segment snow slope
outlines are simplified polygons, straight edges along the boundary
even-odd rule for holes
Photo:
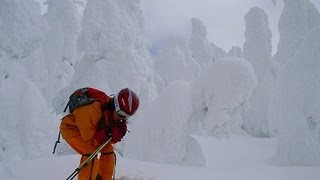
[[[257,138],[241,135],[235,135],[228,139],[218,140],[212,137],[203,137],[199,136],[195,137],[201,145],[208,162],[205,167],[201,167],[179,166],[153,163],[126,159],[122,158],[118,155],[117,176],[117,180],[209,180],[215,179],[226,180],[285,180],[318,180],[320,177],[320,167],[287,167],[275,166],[271,164],[271,159],[276,146],[276,139],[272,138]],[[38,180],[45,179],[50,180],[65,179],[77,166],[79,157],[74,154],[69,156],[58,157],[43,159],[23,161],[18,161],[11,164],[14,168],[16,176],[15,178],[10,177],[6,179],[27,180]]]

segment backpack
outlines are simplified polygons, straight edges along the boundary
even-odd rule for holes
[[[97,89],[96,89],[89,87],[84,87],[86,88],[81,88],[73,92],[70,96],[66,106],[63,112],[66,112],[68,108],[69,109],[69,113],[71,113],[76,109],[82,106],[84,106],[90,104],[91,104],[96,101],[100,101],[100,102],[102,105],[106,103],[109,99],[109,97],[103,92]],[[60,132],[59,130],[58,138],[56,142],[55,143],[53,150],[53,154],[54,154],[58,143],[60,143]]]
[[[92,88],[88,87],[84,87],[86,88],[81,88],[73,92],[70,96],[66,106],[63,112],[67,112],[66,111],[69,107],[69,113],[71,113],[76,109],[82,106],[84,106],[92,103],[95,101],[100,101],[101,104],[103,104],[107,102],[109,98],[105,93],[97,89]]]

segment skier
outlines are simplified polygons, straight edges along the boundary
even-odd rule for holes
[[[62,119],[60,126],[61,135],[72,148],[78,153],[82,155],[80,162],[80,164],[86,160],[90,155],[93,152],[110,137],[111,141],[101,150],[99,159],[96,157],[85,167],[79,172],[78,177],[79,180],[111,180],[114,175],[115,167],[115,160],[116,162],[114,151],[112,144],[119,142],[125,136],[127,129],[127,119],[135,113],[139,106],[139,98],[131,89],[127,88],[120,90],[117,95],[108,97],[105,103],[101,104],[101,101],[94,101],[93,103],[76,108]]]

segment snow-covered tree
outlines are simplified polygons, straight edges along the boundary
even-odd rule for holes
[[[311,30],[320,25],[320,15],[318,11],[312,3],[308,0],[296,0],[298,1],[290,0],[283,0],[285,5],[279,21],[278,30],[279,28],[280,38],[279,43],[277,48],[278,50],[274,57],[277,62],[281,65],[285,63],[296,54],[300,46],[303,42],[306,35]]]
[[[273,74],[275,67],[272,61],[272,57],[271,52],[272,51],[271,40],[272,35],[269,27],[269,23],[267,15],[262,8],[254,7],[245,15],[246,25],[245,37],[246,39],[243,49],[244,58],[249,61],[252,65],[255,71],[257,77],[258,83],[257,88],[254,93],[250,100],[250,104],[251,108],[250,110],[244,119],[243,128],[250,134],[254,136],[260,137],[264,137],[269,136],[268,117],[268,111],[271,89],[273,86],[275,78]]]
[[[161,93],[157,99],[153,101],[145,108],[138,112],[141,119],[135,118],[136,121],[131,129],[131,133],[127,135],[126,140],[125,152],[124,155],[129,158],[150,161],[165,163],[184,165],[202,166],[205,165],[205,160],[204,155],[197,141],[189,135],[189,132],[186,126],[187,120],[190,116],[192,111],[192,100],[190,83],[183,81],[176,81],[169,84],[167,88]]]
[[[223,57],[227,56],[227,55],[226,51],[212,43],[210,43],[212,55],[213,61],[215,61],[220,58]]]
[[[51,148],[42,142],[52,141],[53,137],[49,128],[52,127],[50,110],[43,95],[43,91],[46,87],[47,73],[42,52],[43,30],[45,30],[45,24],[41,17],[40,9],[37,3],[32,0],[5,0],[0,2],[0,70],[1,74],[0,81],[0,116],[0,161],[16,159],[28,159],[50,154]]]
[[[66,99],[68,95],[74,90],[82,86],[92,86],[103,90],[110,94],[116,92],[122,88],[129,87],[133,89],[139,96],[143,102],[150,100],[157,96],[157,88],[155,84],[156,78],[153,68],[153,63],[150,59],[143,33],[143,19],[139,0],[126,0],[122,1],[104,0],[89,0],[84,11],[82,23],[82,28],[78,42],[78,46],[84,56],[75,68],[76,70],[74,77],[62,96]],[[57,107],[64,103],[59,102]]]
[[[242,121],[242,114],[248,111],[248,101],[256,87],[257,79],[252,66],[245,60],[241,58],[229,57],[225,57],[218,60],[211,65],[206,72],[203,73],[200,78],[193,82],[192,89],[193,94],[192,96],[193,112],[188,121],[188,127],[193,133],[211,135],[218,137],[224,137],[229,135],[234,130],[240,129]]]
[[[242,56],[243,58],[243,53],[241,48],[237,46],[231,46],[233,47],[229,50],[228,55],[228,56],[241,58]]]
[[[196,18],[192,18],[191,20],[192,24],[192,33],[191,38],[190,47],[192,51],[193,57],[200,65],[202,69],[207,69],[208,66],[214,61],[213,59],[211,46],[207,39],[206,40],[207,32],[206,27],[201,20]]]
[[[77,58],[76,44],[80,31],[80,15],[77,11],[76,7],[73,0],[48,0],[47,2],[48,8],[47,13],[44,15],[48,23],[50,29],[47,35],[45,44],[44,45],[44,50],[46,59],[46,63],[49,70],[49,82],[47,94],[49,95],[45,97],[51,102],[52,98],[68,84],[71,79],[74,72],[74,65],[76,64]]]
[[[270,128],[275,130],[275,134],[277,135],[279,140],[275,161],[281,164],[288,165],[319,165],[320,159],[319,153],[320,149],[319,134],[319,111],[317,108],[320,102],[319,87],[319,58],[319,38],[320,16],[318,11],[310,1],[306,0],[300,1],[285,1],[285,6],[279,23],[280,35],[280,40],[277,53],[275,57],[281,64],[279,71],[276,85],[270,106]]]
[[[280,41],[284,46],[278,50],[276,58],[283,64],[279,69],[279,73],[272,102],[270,111],[271,127],[276,130],[279,141],[275,159],[278,163],[288,165],[319,165],[320,159],[319,151],[320,147],[319,112],[318,108],[320,103],[319,87],[320,87],[318,80],[320,76],[319,71],[319,47],[320,17],[319,13],[312,3],[307,0],[301,1],[285,1],[285,6],[279,24],[279,29],[282,28],[282,34],[280,34]]]
[[[48,74],[44,59],[43,54],[42,44],[44,39],[44,33],[47,27],[44,20],[41,16],[40,7],[35,1],[31,0],[22,1],[20,0],[15,0],[11,1],[5,0],[0,2],[0,23],[0,46],[2,50],[4,59],[4,66],[9,65],[5,62],[11,61],[10,62],[14,61],[22,65],[26,70],[26,76],[34,82],[44,91],[46,88],[48,78]]]
[[[273,99],[272,107],[270,116],[272,119],[272,125],[276,130],[279,140],[277,151],[275,158],[276,162],[286,165],[320,165],[320,113],[319,109],[320,105],[320,70],[320,55],[319,51],[320,47],[320,26],[312,30],[307,36],[294,57],[288,59],[288,63],[280,67],[279,76],[275,89],[275,95]]]
[[[164,47],[159,50],[155,58],[156,64],[155,62],[155,67],[164,80],[167,84],[173,81],[178,80],[185,80],[190,81],[194,79],[199,76],[201,70],[200,66],[192,57],[192,53],[190,49],[187,41],[182,38],[176,37],[172,37],[165,43]]]

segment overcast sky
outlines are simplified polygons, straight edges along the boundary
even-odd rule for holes
[[[238,46],[242,48],[244,41],[245,24],[244,15],[253,7],[259,7],[264,9],[268,16],[269,20],[270,28],[272,32],[272,39],[273,53],[275,53],[277,44],[279,39],[278,27],[278,21],[280,17],[283,6],[282,0],[141,0],[141,7],[143,11],[145,23],[145,35],[152,42],[154,51],[159,48],[164,41],[173,35],[178,35],[190,40],[191,24],[190,19],[195,17],[200,19],[207,27],[207,39],[211,42],[229,52],[232,46]],[[41,3],[43,12],[45,12],[47,7],[42,4],[47,0],[35,0]],[[320,0],[311,0],[320,9]],[[80,2],[85,2],[88,0],[74,0]],[[272,1],[277,1],[275,6]]]
[[[270,28],[273,34],[273,49],[275,50],[279,37],[277,26],[280,15],[283,8],[283,1],[278,1],[275,6],[271,0],[141,0],[141,6],[145,16],[145,31],[146,35],[153,43],[156,50],[164,40],[173,35],[179,35],[189,39],[191,31],[191,24],[190,19],[194,17],[198,18],[203,21],[207,28],[207,39],[212,43],[228,51],[233,46],[238,46],[242,47],[245,40],[244,36],[245,28],[245,23],[244,16],[251,8],[256,6],[264,9],[268,15],[269,18]]]

